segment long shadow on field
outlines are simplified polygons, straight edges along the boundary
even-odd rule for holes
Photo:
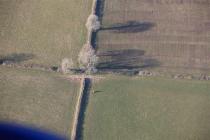
[[[6,63],[10,63],[8,64],[13,63],[18,63],[29,60],[35,57],[34,56],[33,54],[22,53],[16,54],[18,53],[14,53],[6,56],[0,56],[0,64]]]
[[[156,60],[151,58],[147,58],[144,54],[145,54],[145,51],[136,49],[129,49],[125,50],[116,50],[103,52],[98,54],[100,60],[97,66],[97,69],[100,71],[121,72],[137,72],[142,69],[146,68],[150,68],[159,66],[161,64]]]
[[[77,126],[76,135],[76,140],[83,140],[83,134],[84,128],[83,128],[85,116],[85,113],[87,108],[89,97],[91,85],[92,83],[91,84],[91,79],[87,78],[85,80],[85,84],[83,96],[81,100],[81,105],[80,109],[78,122]]]
[[[114,32],[115,33],[133,33],[144,32],[149,30],[155,26],[155,24],[151,22],[143,22],[133,21],[129,21],[125,23],[120,23],[113,25],[110,27],[105,27],[100,29],[101,31],[105,30],[109,30]]]

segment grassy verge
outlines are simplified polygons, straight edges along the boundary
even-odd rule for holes
[[[195,140],[200,139],[205,140],[209,139],[209,134],[210,122],[209,118],[210,114],[209,112],[210,104],[210,82],[179,80],[174,80],[158,78],[143,78],[111,77],[113,78],[108,78],[95,83],[93,87],[94,92],[91,93],[87,109],[84,127],[84,132],[83,134],[84,140],[126,140],[131,139],[135,140],[139,139],[144,140],[186,140],[186,139]]]
[[[19,70],[15,69],[9,69],[0,67],[0,121],[7,121],[21,123],[56,132],[59,134],[64,135],[70,137],[73,116],[77,95],[79,87],[79,83],[63,79],[59,74],[55,74],[36,71]]]

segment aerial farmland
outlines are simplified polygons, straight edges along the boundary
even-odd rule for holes
[[[121,140],[133,139],[152,140],[173,140],[200,139],[207,140],[209,137],[209,115],[208,110],[210,106],[209,102],[210,98],[209,89],[210,91],[210,82],[195,81],[159,78],[141,78],[115,77],[111,76],[93,84],[92,90],[96,91],[98,92],[90,92],[89,101],[85,118],[84,128],[82,137],[86,140],[104,140],[108,139]]]
[[[0,95],[0,121],[8,121],[14,123],[19,123],[35,127],[41,128],[47,130],[70,137],[71,130],[72,126],[73,117],[77,96],[78,96],[79,82],[74,82],[60,76],[62,75],[43,72],[35,71],[30,71],[19,69],[10,69],[1,67],[0,75],[0,86],[1,90]]]
[[[209,132],[210,128],[209,112],[210,104],[210,0],[0,0],[0,128],[3,122],[12,123],[56,135],[71,140],[209,140],[210,136]],[[0,130],[0,139],[4,136]]]
[[[131,62],[129,69],[139,69],[143,68],[160,71],[166,73],[172,72],[175,73],[193,73],[204,72],[208,73],[210,68],[210,46],[209,48],[210,42],[209,38],[210,34],[210,1],[206,0],[132,0],[105,0],[104,5],[102,21],[102,29],[98,34],[97,47],[99,55],[102,55],[103,63],[106,58],[109,63],[98,66],[103,70],[121,69],[126,68],[127,63]],[[114,63],[115,61],[109,57],[105,57],[103,55],[108,53],[113,58],[122,59],[121,63]],[[116,53],[124,52],[122,58],[117,58]],[[114,66],[109,66],[113,63]]]
[[[81,47],[84,43],[86,39],[86,30],[84,24],[88,15],[91,10],[92,0],[79,1],[75,0],[62,0],[58,1],[46,0],[1,0],[0,3],[0,32],[1,30],[0,39],[1,44],[0,53],[0,57],[5,58],[16,56],[23,57],[22,63],[25,64],[32,65],[33,64],[47,66],[59,66],[62,59],[66,57],[73,59],[76,65],[77,60],[77,56]]]

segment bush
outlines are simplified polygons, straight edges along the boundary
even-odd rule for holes
[[[65,74],[70,72],[73,67],[73,62],[71,58],[70,60],[67,58],[63,58],[65,59],[62,59],[61,67],[61,71]]]
[[[100,29],[100,23],[98,18],[99,17],[93,14],[91,14],[88,18],[86,23],[86,27],[88,30],[92,30],[95,31],[99,29]]]

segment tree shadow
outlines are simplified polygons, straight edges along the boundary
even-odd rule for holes
[[[124,50],[116,50],[103,52],[98,54],[99,60],[99,62],[97,66],[96,66],[100,73],[101,72],[119,72],[117,73],[126,72],[137,72],[142,69],[156,67],[160,65],[160,63],[156,60],[145,56],[145,51],[136,49],[128,49]]]
[[[115,24],[110,27],[105,27],[100,29],[101,31],[105,30],[109,30],[114,32],[115,33],[133,33],[144,32],[149,30],[155,26],[155,24],[151,22],[143,22],[133,21],[129,21],[125,23],[119,23]]]
[[[18,63],[29,60],[35,57],[34,54],[21,53],[17,54],[18,53],[14,53],[6,56],[0,56],[0,64],[6,63],[10,63],[8,64],[13,63]]]

